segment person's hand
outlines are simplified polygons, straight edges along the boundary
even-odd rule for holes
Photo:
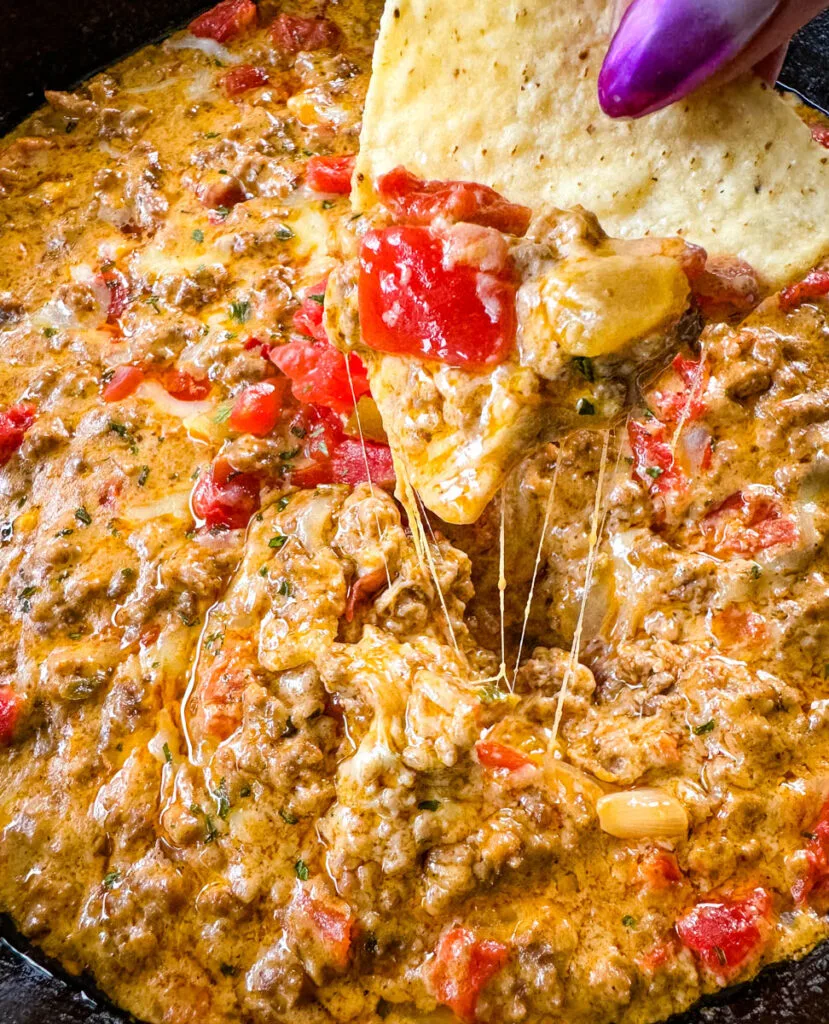
[[[602,109],[612,117],[639,117],[673,103],[716,75],[717,81],[729,79],[752,68],[770,83],[777,78],[791,35],[826,7],[828,0],[633,0],[624,14],[607,52],[599,78],[599,98]]]

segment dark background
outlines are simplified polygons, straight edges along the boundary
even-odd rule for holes
[[[127,4],[104,0],[1,0],[4,22],[0,34],[0,134],[40,105],[43,88],[66,88],[138,47],[162,37],[207,5],[199,0],[143,0]],[[112,1010],[91,984],[68,978],[16,934],[8,921],[0,917],[0,1024],[123,1024],[125,1016]],[[752,983],[725,997],[719,997],[672,1024],[829,1024],[829,942],[800,963],[772,967]],[[781,84],[829,112],[829,11],[795,37],[781,76]]]

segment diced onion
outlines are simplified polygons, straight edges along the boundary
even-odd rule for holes
[[[660,790],[651,788],[643,788],[605,795],[598,800],[596,808],[602,830],[615,837],[622,839],[667,838],[678,838],[686,835],[688,828],[688,819],[686,810],[676,798]]]
[[[183,520],[188,520],[192,518],[189,505],[190,491],[186,490],[167,495],[154,502],[145,505],[133,506],[125,514],[125,518],[135,522],[142,522],[155,520],[164,516],[171,516]]]
[[[187,33],[185,36],[167,43],[167,48],[174,50],[192,49],[201,51],[206,56],[217,59],[226,64],[236,64],[241,62],[242,58],[236,56],[214,39],[202,38]]]
[[[155,381],[145,381],[138,387],[138,395],[151,401],[159,410],[168,415],[184,420],[188,420],[200,414],[205,414],[214,408],[214,404],[211,400],[195,401],[185,401],[177,399],[168,393],[161,384]]]

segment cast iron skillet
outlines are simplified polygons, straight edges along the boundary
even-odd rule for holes
[[[2,0],[4,23],[0,39],[0,135],[41,104],[43,88],[65,88],[138,47],[164,36],[205,6],[204,0],[147,0],[126,4],[100,0]],[[128,1016],[113,1006],[95,987],[89,978],[72,978],[22,938],[7,919],[0,916],[0,1024],[127,1024]],[[771,966],[752,982],[706,1000],[692,1012],[673,1019],[669,1024],[829,1024],[829,941],[800,962]],[[829,112],[829,11],[799,34],[791,47],[781,78],[781,85]]]

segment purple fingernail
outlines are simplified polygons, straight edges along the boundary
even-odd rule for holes
[[[638,117],[664,107],[689,93],[740,52],[780,5],[777,0],[635,0],[627,10],[611,43],[599,76],[598,86],[600,106],[611,117]]]

